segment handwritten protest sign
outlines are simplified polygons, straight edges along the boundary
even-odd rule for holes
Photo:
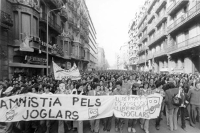
[[[80,80],[81,78],[81,76],[79,70],[76,65],[75,63],[72,68],[68,70],[63,69],[60,67],[54,62],[52,62],[53,64],[53,68],[55,80],[69,79],[69,78],[73,80]]]
[[[46,119],[53,120],[86,120],[97,119],[112,116],[113,114],[113,105],[114,97],[105,96],[97,97],[93,96],[67,95],[45,95],[47,94],[42,95],[29,93],[24,95],[19,95],[3,98],[0,99],[0,121],[3,122],[10,122],[19,121],[24,120],[22,121],[37,120],[42,120]]]
[[[162,96],[158,94],[151,94],[153,95],[145,96],[137,96],[133,95],[129,96],[115,96],[114,115],[119,118],[140,118],[149,119],[156,118],[160,115],[159,114],[161,107],[162,100]]]
[[[146,96],[133,96],[135,95],[129,96],[92,96],[72,95],[52,94],[54,95],[42,94],[44,95],[38,94],[29,93],[27,94],[17,95],[9,97],[0,98],[0,122],[12,122],[19,121],[42,120],[88,120],[99,119],[112,116],[114,112],[115,117],[124,118],[142,118],[149,119],[156,118],[159,114],[161,106],[162,100],[161,95],[157,94]]]

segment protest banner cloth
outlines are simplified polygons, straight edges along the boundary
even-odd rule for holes
[[[135,119],[139,118],[150,119],[157,118],[159,115],[161,108],[161,106],[163,98],[160,94],[151,94],[153,95],[144,96],[140,96],[134,95],[126,96],[118,95],[120,96],[115,96],[114,111],[114,115],[119,118],[135,118]]]
[[[63,69],[60,67],[54,62],[52,62],[53,64],[53,69],[55,80],[69,79],[69,78],[73,80],[80,80],[81,78],[81,76],[79,70],[76,65],[75,62],[72,68],[68,70]]]
[[[37,94],[29,93],[27,94],[17,95],[9,97],[1,98],[0,99],[0,122],[11,122],[18,121],[41,120],[87,120],[98,119],[112,116],[113,114],[113,105],[114,97],[108,96],[100,96],[102,97],[92,96],[71,95],[55,94],[51,95],[47,94]]]
[[[149,119],[156,118],[159,114],[161,106],[162,98],[159,94],[157,94],[146,96],[132,96],[134,95],[128,96],[91,96],[73,95],[55,94],[49,95],[51,94],[39,94],[29,93],[27,94],[17,95],[9,97],[0,98],[0,122],[12,122],[19,121],[42,120],[70,120],[74,121],[79,120],[88,120],[99,119],[107,117],[113,116],[113,112],[116,117],[123,118],[142,118]]]

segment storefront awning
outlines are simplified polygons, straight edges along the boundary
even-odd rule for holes
[[[9,66],[12,67],[20,67],[33,68],[46,68],[46,65],[36,65],[30,64],[16,63],[9,63]],[[50,67],[51,66],[47,67],[50,68]]]

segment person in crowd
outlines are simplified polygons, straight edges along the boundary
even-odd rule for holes
[[[100,124],[100,119],[96,119],[94,120],[90,120],[91,132],[98,133],[99,133],[100,129],[99,130],[100,126],[99,128]],[[101,95],[100,88],[100,84],[97,84],[94,86],[95,90],[95,96],[100,96]],[[92,91],[91,90],[90,94],[93,95],[92,93],[94,92]]]
[[[186,99],[187,93],[186,94],[186,89],[184,89],[184,84],[185,80],[184,79],[180,79],[178,85],[179,83],[179,88],[181,92],[180,93],[181,99],[182,97],[182,102],[180,107],[179,108],[177,118],[178,116],[177,121],[178,121],[180,115],[181,119],[181,128],[186,131],[186,124],[185,120],[186,112],[187,109],[186,109],[188,102]]]
[[[152,94],[153,93],[150,87],[149,88],[149,83],[146,81],[145,81],[142,88],[139,90],[138,91],[138,95],[142,95],[146,96]],[[141,122],[140,126],[141,124],[141,129],[144,129],[145,133],[149,133],[149,119],[141,119],[140,124]]]
[[[113,93],[113,95],[126,95],[131,94],[127,92],[130,91],[124,88],[122,88],[122,82],[121,81],[117,81],[116,84],[116,88]],[[115,116],[115,130],[116,132],[120,131],[120,133],[123,133],[123,127],[125,123],[123,118],[116,118]]]
[[[154,91],[155,93],[162,94],[160,95],[164,98],[163,99],[165,98],[165,93],[163,89],[162,90],[163,84],[161,81],[157,81],[156,84],[156,89]],[[158,131],[160,128],[161,115],[163,104],[164,106],[163,101],[161,105],[161,110],[159,114],[158,118],[156,118],[156,125],[155,126]]]
[[[165,102],[167,106],[168,110],[169,118],[169,126],[171,131],[177,130],[178,126],[177,128],[177,114],[179,107],[179,106],[174,105],[173,102],[173,98],[176,97],[180,98],[180,96],[181,88],[172,88],[165,91],[166,96],[165,94]]]
[[[199,120],[200,118],[200,81],[195,81],[195,87],[190,89],[187,95],[188,95],[188,99],[190,104],[190,125],[194,127],[195,127],[196,121],[196,116],[198,115]]]

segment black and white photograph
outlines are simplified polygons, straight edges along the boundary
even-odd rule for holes
[[[200,133],[200,0],[0,0],[0,122],[0,133]]]

